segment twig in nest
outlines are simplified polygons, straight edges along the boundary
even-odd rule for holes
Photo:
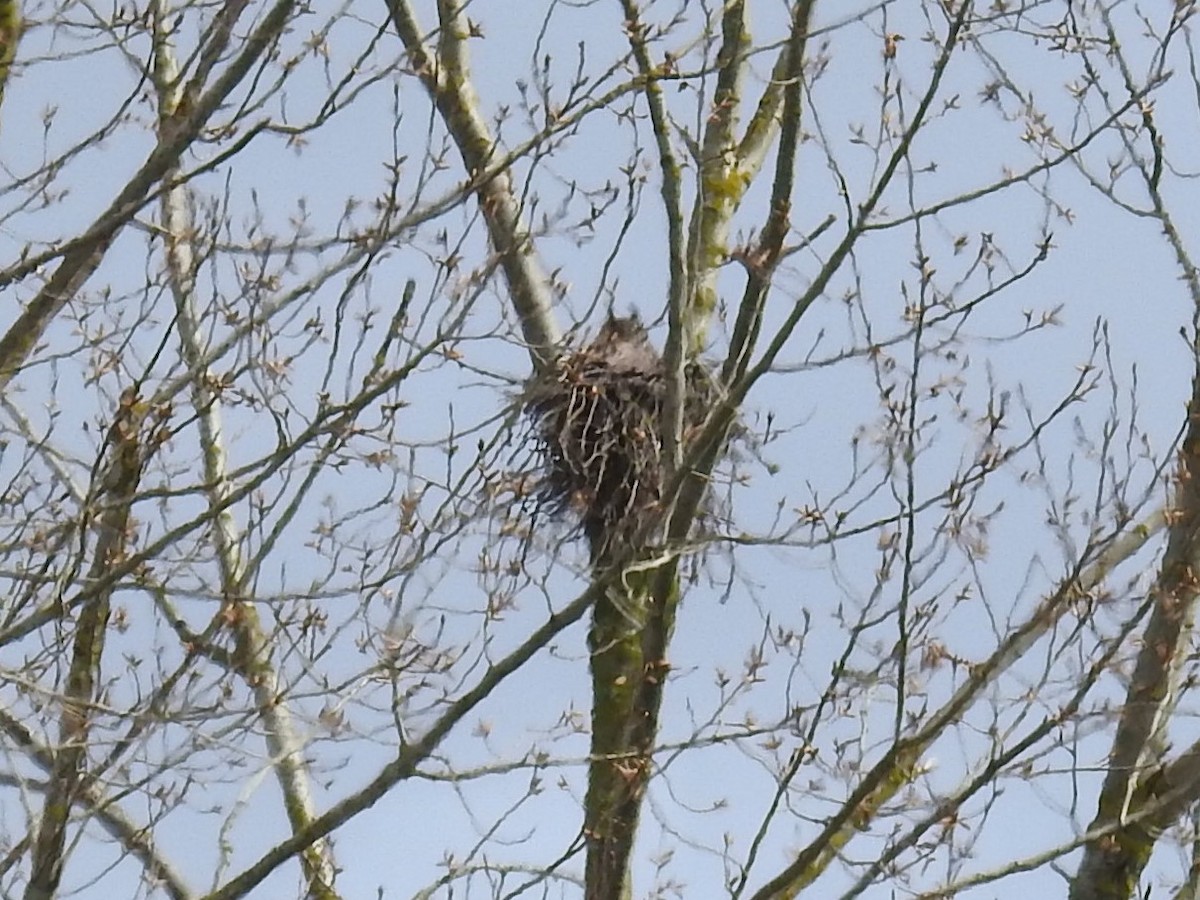
[[[663,364],[637,317],[615,318],[610,316],[591,343],[560,358],[554,367],[534,380],[527,393],[526,409],[532,417],[544,467],[540,499],[554,515],[576,518],[587,538],[594,564],[610,557],[613,550],[630,542],[659,511],[663,498],[662,411],[667,387]],[[702,423],[712,396],[712,381],[702,367],[695,363],[687,369],[688,396],[685,408],[685,430]]]

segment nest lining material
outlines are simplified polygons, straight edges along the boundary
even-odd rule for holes
[[[561,357],[549,371],[535,378],[527,395],[526,409],[532,419],[542,462],[540,499],[555,517],[575,520],[588,540],[593,562],[603,560],[618,546],[628,545],[657,512],[663,498],[662,420],[667,386],[662,359],[652,345],[639,319],[609,317],[590,344]],[[692,363],[686,372],[685,432],[703,422],[714,395],[712,378],[702,366]]]

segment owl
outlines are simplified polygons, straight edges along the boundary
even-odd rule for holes
[[[645,328],[636,314],[628,317],[616,317],[610,314],[589,346],[589,351],[603,359],[610,371],[619,374],[649,374],[657,372],[660,366],[659,356],[649,341]]]

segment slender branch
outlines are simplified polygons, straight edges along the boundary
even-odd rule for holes
[[[51,259],[61,256],[61,262],[46,283],[0,340],[0,390],[4,389],[22,367],[52,321],[97,269],[115,238],[149,199],[148,193],[178,162],[184,151],[196,140],[206,123],[279,35],[291,17],[295,0],[277,0],[263,21],[245,41],[241,52],[186,114],[173,120],[173,127],[163,132],[153,151],[105,211],[84,233],[44,256],[31,257],[0,275],[0,288],[6,287],[34,272]]]
[[[469,29],[457,0],[439,0],[438,7],[441,23],[439,53],[436,57],[426,45],[409,0],[386,0],[390,18],[407,52],[414,70],[429,94],[458,149],[468,174],[474,179],[485,174],[499,151],[480,113],[478,98],[471,84],[466,43]],[[545,368],[557,357],[561,334],[552,310],[553,303],[548,278],[540,264],[507,168],[475,182],[475,192],[493,245],[498,255],[535,369]]]
[[[151,882],[162,887],[173,900],[190,900],[193,894],[182,876],[156,849],[146,826],[137,823],[103,793],[98,784],[85,776],[75,794],[75,801],[86,808],[89,814],[102,828],[119,841],[128,852],[142,863]],[[0,730],[17,746],[21,748],[38,767],[49,773],[53,773],[56,763],[55,754],[37,740],[27,727],[5,710],[0,709]]]
[[[1023,737],[1006,747],[999,745],[992,750],[987,763],[976,772],[957,790],[940,801],[935,808],[906,834],[890,843],[886,851],[863,872],[852,889],[843,894],[842,900],[849,900],[866,892],[905,851],[916,845],[924,834],[957,813],[971,797],[995,784],[997,777],[1009,766],[1075,716],[1084,700],[1098,682],[1110,669],[1112,662],[1149,611],[1150,603],[1145,603],[1123,622],[1117,634],[1104,642],[1102,652],[1090,662],[1073,693],[1061,707],[1047,716]]]
[[[813,0],[802,0],[795,6],[785,57],[783,100],[783,116],[775,177],[767,220],[758,244],[743,260],[749,274],[731,340],[722,380],[728,384],[740,378],[744,372],[761,325],[762,315],[774,270],[781,256],[785,239],[789,229],[796,156],[801,132],[802,79],[805,49],[814,4]]]
[[[161,202],[169,285],[175,300],[182,358],[193,374],[192,397],[204,467],[204,482],[213,513],[212,528],[224,602],[216,617],[232,625],[235,637],[234,664],[253,692],[265,729],[265,739],[293,833],[306,827],[316,815],[303,754],[303,743],[297,738],[270,654],[271,645],[254,604],[244,597],[244,574],[240,551],[241,539],[227,499],[230,493],[222,430],[221,395],[210,386],[215,382],[203,361],[207,350],[194,306],[195,233],[186,189],[174,168],[165,173],[166,190],[162,193]],[[184,94],[161,0],[155,0],[152,5],[155,45],[154,83],[158,94],[160,132],[169,133],[179,117]],[[328,842],[317,839],[300,854],[310,897],[314,900],[337,900],[333,886],[335,871]]]
[[[662,202],[667,223],[669,285],[667,303],[668,334],[664,349],[664,369],[667,379],[662,429],[667,476],[673,474],[680,462],[684,412],[684,373],[685,355],[690,351],[684,346],[688,328],[686,310],[688,291],[688,272],[680,166],[670,140],[671,128],[659,78],[668,62],[660,66],[651,61],[646,28],[635,0],[621,0],[625,17],[624,28],[642,81],[643,93],[650,111],[651,124],[658,152]]]
[[[1171,773],[1168,785],[1187,802],[1196,795],[1176,788],[1182,773],[1197,769],[1198,746],[1188,751],[1167,770],[1159,769],[1169,719],[1177,701],[1179,671],[1185,663],[1200,591],[1197,574],[1200,570],[1200,330],[1193,334],[1194,374],[1173,487],[1172,506],[1168,514],[1168,542],[1156,581],[1151,590],[1154,608],[1144,634],[1112,743],[1107,772],[1091,827],[1092,831],[1118,823],[1112,838],[1089,842],[1070,892],[1071,899],[1128,897],[1135,889],[1158,836],[1153,824],[1164,826],[1171,820],[1162,819],[1156,823],[1131,819],[1147,801],[1162,790],[1157,781]],[[1150,140],[1150,160],[1139,154],[1126,127],[1117,129],[1141,176],[1153,211],[1172,250],[1192,301],[1195,321],[1200,322],[1200,276],[1173,221],[1160,188],[1164,148],[1153,119],[1152,103],[1139,106],[1143,125]],[[1112,23],[1104,13],[1115,60],[1130,101],[1142,94],[1120,50]],[[1185,807],[1177,802],[1164,808],[1180,815]],[[1102,87],[1098,87],[1109,106],[1113,106]]]
[[[457,698],[419,740],[402,745],[395,759],[387,764],[366,787],[336,804],[318,817],[304,830],[292,835],[222,887],[206,896],[203,900],[232,900],[243,897],[279,866],[317,839],[327,835],[359,813],[369,808],[398,783],[416,774],[418,766],[430,757],[445,736],[508,677],[520,668],[562,631],[582,618],[603,592],[611,586],[611,579],[600,579],[564,608],[553,614],[517,648],[487,670],[474,687]]]
[[[903,133],[872,191],[859,208],[858,214],[809,287],[795,303],[757,363],[746,369],[745,348],[736,343],[736,334],[723,370],[728,388],[726,399],[710,418],[706,431],[713,437],[728,427],[728,419],[745,397],[752,385],[770,370],[803,316],[819,297],[865,231],[868,223],[900,165],[907,156],[914,139],[923,126],[946,73],[972,5],[971,0],[963,0],[951,24],[926,89],[911,122]],[[745,370],[745,375],[737,377],[738,370]],[[752,311],[745,314],[752,318]]]
[[[26,900],[52,900],[58,889],[65,860],[67,827],[72,806],[80,799],[80,785],[87,762],[91,724],[110,610],[111,588],[94,596],[80,611],[62,704],[59,745],[45,795],[43,811],[32,853],[32,870],[25,894]],[[94,485],[90,502],[99,508],[99,532],[88,580],[104,577],[124,554],[131,506],[146,458],[141,433],[146,407],[135,388],[126,388],[121,395],[120,405],[105,445],[109,453],[99,480]]]
[[[727,242],[732,219],[755,173],[743,167],[734,132],[737,126],[746,54],[750,38],[745,20],[746,12],[744,0],[735,0],[726,4],[722,16],[722,43],[717,56],[717,82],[699,146],[697,195],[692,214],[689,239],[689,307],[686,319],[688,352],[694,355],[703,351],[707,338],[708,324],[718,305],[717,274],[727,255]],[[775,90],[772,84],[766,92]]]
[[[755,900],[791,897],[814,880],[861,829],[871,822],[882,806],[898,793],[919,770],[921,758],[945,730],[960,720],[991,685],[1047,634],[1061,618],[1075,608],[1073,601],[1090,596],[1117,565],[1134,556],[1165,524],[1160,513],[1147,521],[1113,538],[1095,558],[1068,575],[1051,595],[1047,596],[1025,622],[1014,628],[987,660],[971,667],[968,678],[943,706],[930,715],[917,732],[894,743],[879,762],[864,774],[857,788],[811,843],[781,872],[752,895]]]
[[[229,473],[227,481],[232,484],[239,477],[254,473],[236,488],[231,488],[225,499],[166,531],[139,551],[116,563],[107,574],[83,586],[70,598],[59,598],[42,606],[19,621],[0,631],[0,646],[4,646],[35,631],[69,611],[82,606],[94,597],[107,590],[195,530],[210,524],[215,516],[251,495],[267,482],[301,449],[323,435],[336,442],[358,415],[372,403],[392,390],[426,359],[433,349],[432,345],[415,354],[403,367],[388,374],[348,403],[330,405],[318,411],[309,424],[290,441],[278,447],[272,454],[241,471]],[[157,398],[151,405],[158,405]]]

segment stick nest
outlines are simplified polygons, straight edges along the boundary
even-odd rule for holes
[[[594,563],[611,555],[611,551],[631,543],[661,509],[664,487],[662,424],[667,387],[663,362],[637,318],[608,318],[592,342],[574,352],[563,355],[549,371],[535,377],[526,394],[526,410],[532,419],[541,462],[540,501],[556,517],[575,521],[587,537]],[[686,371],[684,436],[703,422],[715,395],[713,379],[700,364],[690,364]]]

